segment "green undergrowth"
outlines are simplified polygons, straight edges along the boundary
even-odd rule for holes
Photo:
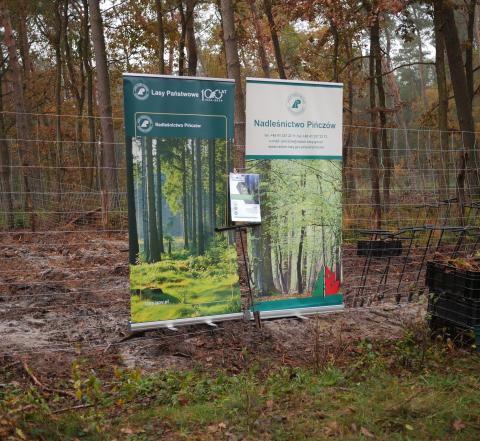
[[[194,256],[183,250],[175,250],[172,255],[164,254],[160,262],[150,264],[142,263],[130,266],[131,304],[132,321],[141,322],[195,317],[238,312],[241,310],[236,259],[236,252],[234,247],[227,247],[224,243],[210,244],[205,254],[201,256]]]
[[[71,380],[56,387],[76,395],[69,398],[31,386],[7,385],[1,389],[0,439],[77,440],[174,440],[321,440],[325,439],[360,440],[477,440],[480,432],[480,358],[478,354],[443,344],[423,345],[416,340],[414,334],[408,332],[402,340],[376,343],[362,341],[352,347],[348,356],[338,360],[332,357],[322,365],[291,368],[284,366],[266,369],[260,365],[253,366],[239,374],[233,375],[224,370],[168,371],[145,375],[138,370],[125,370],[115,367],[109,380],[100,380],[94,373],[83,368],[81,359],[72,366]]]

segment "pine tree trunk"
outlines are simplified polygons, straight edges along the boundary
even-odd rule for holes
[[[135,204],[135,192],[134,187],[135,183],[134,178],[132,144],[132,138],[127,136],[125,139],[126,152],[127,192],[128,216],[129,244],[129,263],[133,265],[137,263],[139,251],[137,226]]]
[[[439,185],[441,198],[444,200],[448,198],[448,192],[450,185],[448,166],[449,150],[448,121],[448,93],[446,72],[445,63],[445,46],[441,30],[441,25],[442,21],[438,7],[438,2],[434,2],[434,21],[435,57],[435,64],[438,99],[437,118],[437,125],[440,132],[440,146],[441,150],[439,156]],[[443,161],[445,157],[448,161]]]
[[[0,0],[0,12],[2,16],[2,22],[4,29],[4,42],[8,50],[9,64],[9,68],[12,74],[15,110],[16,126],[19,140],[18,141],[19,154],[22,165],[23,182],[24,186],[26,211],[29,215],[30,227],[32,231],[35,231],[37,222],[35,208],[31,193],[34,188],[34,182],[40,182],[40,176],[37,177],[35,173],[30,171],[30,165],[29,153],[31,149],[29,142],[32,138],[30,120],[31,115],[27,115],[24,96],[23,87],[22,75],[18,60],[16,43],[13,35],[13,31],[9,11],[4,0]],[[35,181],[32,178],[38,177]]]
[[[195,174],[195,150],[194,141],[192,138],[191,143],[191,208],[192,216],[191,214],[192,232],[192,250],[196,253],[198,249],[197,232],[197,196]]]
[[[112,114],[112,108],[110,90],[110,84],[103,26],[99,3],[99,0],[89,0],[91,29],[92,33],[92,38],[95,55],[97,78],[97,96],[101,121],[100,121],[102,137],[102,187],[107,199],[107,208],[115,207],[109,194],[110,192],[117,193],[117,179],[115,155],[115,144]]]
[[[156,141],[156,195],[155,199],[156,203],[156,219],[158,238],[159,250],[160,254],[165,252],[164,251],[163,220],[162,206],[163,202],[162,176],[161,161],[161,155],[162,142],[159,138]]]
[[[461,220],[463,221],[464,217],[465,197],[465,179],[467,179],[471,197],[476,198],[480,195],[480,181],[477,168],[478,160],[475,148],[475,126],[472,112],[472,108],[467,79],[464,67],[462,53],[462,49],[455,20],[453,8],[452,4],[443,0],[435,0],[436,10],[441,12],[441,23],[440,27],[443,36],[447,54],[451,81],[454,92],[457,114],[459,126],[463,136],[464,150],[459,154],[457,181],[457,194]]]
[[[202,256],[205,252],[204,232],[203,217],[203,193],[202,174],[201,145],[201,141],[197,138],[195,141],[195,185],[196,191],[197,213],[197,254]]]
[[[147,193],[147,160],[145,139],[144,136],[141,140],[141,185],[142,215],[143,232],[144,252],[144,260],[149,263],[150,260],[149,233],[149,227]]]
[[[264,8],[269,24],[273,47],[279,75],[280,79],[287,79],[285,69],[278,36],[275,21],[273,16],[272,5],[271,0],[264,0]]]
[[[147,173],[147,193],[148,215],[148,228],[150,252],[150,257],[149,262],[153,263],[161,260],[158,237],[156,214],[155,193],[154,172],[152,137],[146,137]]]
[[[159,72],[161,75],[165,74],[165,62],[164,58],[165,48],[165,35],[163,17],[163,4],[162,0],[155,0],[155,6],[157,19],[158,41],[158,50]]]
[[[248,0],[249,5],[255,30],[255,34],[258,54],[260,59],[261,65],[265,79],[270,77],[270,68],[265,47],[266,44],[265,39],[263,32],[262,24],[258,15],[256,4],[256,0]]]
[[[182,150],[181,154],[182,166],[182,194],[183,216],[183,229],[184,245],[184,249],[188,249],[189,245],[189,226],[188,211],[187,188],[187,180],[186,157],[186,150],[187,146],[185,144],[181,146]]]
[[[214,139],[210,139],[208,143],[209,172],[209,222],[210,232],[212,236],[215,234],[216,222],[216,164],[215,160],[216,152],[216,145]]]
[[[198,62],[197,49],[194,28],[194,8],[197,0],[186,0],[186,35],[188,58],[188,76],[196,76],[197,72],[197,66]]]
[[[9,147],[6,138],[4,117],[3,94],[3,75],[0,75],[0,191],[4,198],[4,207],[7,231],[14,228],[14,219],[11,180],[11,163]],[[1,58],[3,59],[3,55],[0,51]]]

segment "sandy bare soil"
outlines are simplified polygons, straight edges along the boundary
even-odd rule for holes
[[[74,233],[38,234],[20,233],[3,235],[0,247],[0,371],[4,382],[26,377],[20,360],[26,360],[42,381],[53,382],[69,375],[69,366],[75,357],[81,356],[98,371],[111,371],[111,365],[139,367],[148,372],[167,368],[222,367],[233,372],[244,369],[253,363],[298,365],[312,363],[316,334],[324,357],[333,352],[351,350],[353,341],[363,338],[395,338],[402,335],[404,327],[420,318],[425,308],[422,302],[406,303],[405,293],[400,306],[388,301],[393,299],[404,258],[393,258],[387,294],[380,304],[373,294],[375,289],[363,291],[364,308],[347,309],[343,312],[303,320],[295,318],[265,321],[261,330],[243,321],[220,323],[218,329],[203,325],[184,327],[177,332],[169,330],[151,331],[131,336],[128,330],[129,310],[128,245],[124,234],[78,232]],[[346,248],[344,262],[344,290],[348,304],[358,290],[365,258],[355,256],[354,248]],[[376,287],[385,268],[386,259],[374,259],[369,273],[368,286]],[[405,286],[411,286],[417,276],[418,259],[412,258],[407,263]],[[366,308],[371,302],[375,307]]]

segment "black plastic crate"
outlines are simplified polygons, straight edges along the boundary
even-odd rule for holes
[[[430,295],[429,300],[428,311],[432,316],[441,318],[464,327],[472,328],[480,326],[480,302],[473,300],[456,296],[452,296],[447,293],[435,293]]]
[[[402,241],[397,239],[381,239],[379,240],[358,240],[357,245],[357,255],[360,256],[385,257],[389,257],[400,256],[402,253]]]
[[[461,269],[456,267],[439,262],[427,261],[426,284],[431,292],[440,293],[447,293],[462,298],[480,300],[480,272]]]

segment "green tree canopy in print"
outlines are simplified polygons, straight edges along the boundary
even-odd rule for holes
[[[130,256],[131,310],[133,323],[198,318],[241,312],[236,251],[231,234],[215,232],[215,227],[228,224],[227,177],[232,165],[233,106],[234,84],[230,80],[190,79],[133,74],[124,74],[124,93],[129,211],[129,233],[135,254]]]
[[[341,278],[341,262],[340,255],[342,218],[341,205],[341,161],[317,160],[276,160],[249,161],[249,172],[260,173],[261,181],[262,225],[251,237],[249,244],[251,271],[255,290],[256,304],[276,308],[273,301],[295,299],[309,299],[308,301],[283,303],[289,307],[298,306],[320,306],[326,302],[341,302],[338,282]]]

